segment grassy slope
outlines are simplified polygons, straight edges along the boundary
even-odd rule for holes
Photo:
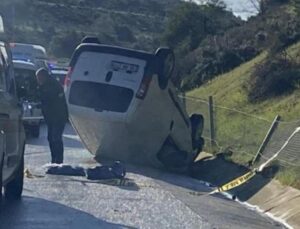
[[[244,64],[230,72],[215,78],[215,79],[200,88],[190,91],[187,95],[206,99],[209,95],[213,96],[216,107],[216,122],[217,142],[224,148],[229,147],[234,152],[233,160],[239,163],[245,163],[251,159],[257,150],[267,131],[272,121],[278,113],[284,121],[300,120],[300,89],[296,90],[293,94],[278,97],[254,104],[249,103],[247,99],[247,93],[244,86],[247,82],[257,63],[261,63],[267,55],[264,53],[254,59]],[[300,172],[298,167],[285,170],[278,174],[278,178],[284,183],[300,188],[299,179],[300,181]],[[269,122],[232,111],[228,111],[217,106],[227,107],[243,111],[250,115],[254,115],[269,120]],[[287,49],[290,56],[297,56],[300,52],[300,42]],[[190,111],[196,110],[200,104],[193,102],[188,102],[187,104]]]
[[[188,95],[204,98],[206,98],[210,95],[214,97],[215,103],[224,106],[241,110],[257,116],[263,117],[267,119],[272,120],[276,114],[280,114],[285,121],[290,121],[295,119],[299,119],[300,109],[300,99],[299,101],[300,90],[295,91],[293,94],[275,98],[258,103],[252,104],[247,101],[247,94],[243,84],[247,82],[251,73],[255,67],[256,64],[264,60],[266,54],[261,54],[261,55],[237,68],[230,72],[215,78],[214,80],[199,88],[189,92]],[[299,43],[289,48],[290,55],[296,55],[300,50],[300,43]]]

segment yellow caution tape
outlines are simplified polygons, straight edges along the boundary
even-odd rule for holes
[[[247,182],[255,176],[257,172],[257,170],[255,169],[227,183],[219,187],[210,193],[208,194],[212,194],[221,192],[225,192],[235,188]]]

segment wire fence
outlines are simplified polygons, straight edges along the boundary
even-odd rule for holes
[[[300,126],[300,120],[296,120],[291,122],[287,122],[278,120],[271,120],[242,111],[222,106],[218,104],[214,104],[208,99],[199,98],[188,96],[183,96],[186,106],[189,114],[196,113],[201,113],[204,117],[205,120],[203,136],[206,141],[205,144],[205,150],[212,152],[220,152],[229,151],[233,152],[233,156],[234,160],[244,164],[251,162],[255,159],[258,153],[259,159],[258,164],[262,164],[278,152],[298,126]],[[281,166],[290,167],[300,167],[300,133],[296,133],[294,137],[289,142],[276,159],[280,164]],[[273,123],[274,125],[272,131],[269,131]],[[211,105],[213,109],[209,109]]]

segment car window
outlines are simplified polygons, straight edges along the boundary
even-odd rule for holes
[[[33,70],[17,68],[15,68],[14,71],[16,83],[16,87],[19,95],[21,94],[21,88],[23,92],[22,97],[24,97],[24,99],[33,100],[33,101],[37,99],[37,82],[35,76],[35,71]]]

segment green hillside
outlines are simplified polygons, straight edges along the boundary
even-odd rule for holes
[[[251,160],[257,151],[275,116],[280,115],[281,121],[288,122],[283,124],[283,128],[295,128],[299,122],[289,123],[300,119],[300,87],[291,93],[254,103],[250,103],[248,99],[246,86],[257,65],[263,62],[268,55],[264,53],[254,59],[236,68],[230,72],[219,76],[202,86],[187,93],[187,96],[205,99],[209,96],[213,96],[215,105],[216,135],[216,139],[218,147],[217,150],[221,150],[230,149],[233,153],[232,160],[239,163],[244,164]],[[300,174],[299,167],[291,167],[277,174],[279,178],[283,183],[299,187]],[[207,106],[203,106],[203,103],[195,101],[187,101],[187,105],[190,112],[202,112],[207,117]],[[288,48],[287,53],[289,57],[295,59],[300,63],[300,42]]]
[[[209,96],[213,96],[216,103],[227,107],[236,109],[271,120],[278,114],[286,121],[298,120],[300,117],[300,99],[299,101],[300,90],[296,90],[294,93],[270,99],[256,103],[249,103],[248,100],[245,85],[249,79],[251,74],[255,68],[257,64],[262,62],[266,56],[265,52],[252,60],[236,68],[232,71],[223,75],[218,76],[213,80],[198,88],[189,92],[188,95],[202,98],[206,98]],[[299,55],[300,51],[300,42],[288,49],[289,55],[294,56]]]

